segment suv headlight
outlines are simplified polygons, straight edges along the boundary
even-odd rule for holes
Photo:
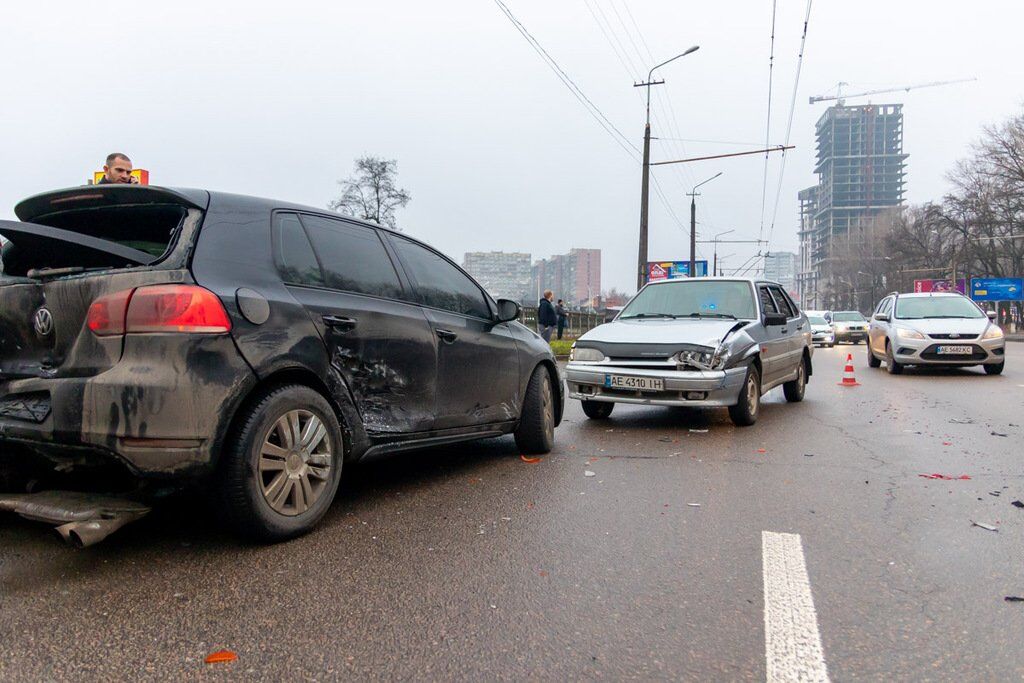
[[[896,331],[897,336],[905,339],[909,339],[922,340],[926,338],[923,334],[915,330],[907,328],[897,328]]]
[[[598,362],[605,360],[605,354],[598,349],[585,347],[577,347],[574,343],[570,351],[569,361]]]
[[[1004,333],[999,327],[991,324],[983,335],[981,339],[1000,339],[1004,337]]]

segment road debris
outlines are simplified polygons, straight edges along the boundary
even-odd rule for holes
[[[1011,502],[1011,505],[1018,508],[1024,509],[1024,502],[1023,502],[1019,500],[1015,500]]]
[[[1001,495],[1001,491],[996,490],[998,491],[990,491],[989,494],[991,496],[998,497]]]
[[[806,453],[805,452],[804,457],[814,457],[814,454],[810,454]]]
[[[932,474],[919,474],[918,476],[923,478],[937,480],[969,480],[972,478],[967,475],[961,475],[957,477],[952,476],[938,473]]]
[[[707,429],[695,429],[691,428],[690,430],[689,428],[689,432],[694,433],[707,433],[710,431]]]
[[[687,503],[687,506],[690,507],[698,508],[702,506],[701,505],[700,503]]]
[[[756,452],[759,454],[764,454],[766,453],[766,449],[762,448],[758,448]]]
[[[1004,599],[1007,602],[1024,602],[1024,597],[1018,596],[1005,596]]]
[[[535,464],[541,462],[542,458],[538,457],[528,457],[524,455],[520,455],[521,459],[524,463]]]
[[[971,521],[972,526],[976,526],[983,529],[995,532],[997,532],[1000,530],[998,528],[992,525],[983,522],[979,522],[972,520]]]
[[[589,470],[585,470],[584,475],[586,477],[592,477],[597,476],[595,472]]]
[[[1002,437],[1007,437],[1008,435],[1009,434],[994,432],[996,431],[992,431],[990,434],[993,436]]]
[[[226,649],[220,650],[209,654],[205,659],[205,663],[209,664],[222,663],[226,663],[235,661],[238,659],[238,655],[234,652]]]
[[[959,424],[974,424],[974,420],[969,418],[965,419],[958,419],[954,418],[949,420],[950,423]]]

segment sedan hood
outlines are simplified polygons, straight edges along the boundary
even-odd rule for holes
[[[946,334],[955,333],[963,335],[965,338],[976,337],[984,333],[989,324],[989,320],[985,318],[968,319],[958,318],[942,318],[938,319],[898,319],[897,323],[902,327],[907,327],[928,335],[935,334]]]
[[[598,326],[581,336],[578,341],[617,344],[689,344],[716,347],[734,326],[747,324],[752,321],[721,319],[640,319],[618,320]]]

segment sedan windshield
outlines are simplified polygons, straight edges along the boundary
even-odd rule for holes
[[[897,302],[896,309],[896,317],[902,319],[945,318],[966,318],[973,319],[987,317],[972,301],[960,296],[943,296],[941,297],[900,297]]]
[[[623,310],[619,317],[623,319],[664,318],[719,318],[756,319],[757,313],[750,283],[739,281],[674,280],[648,286],[639,293]]]
[[[833,322],[864,322],[865,320],[864,316],[860,313],[856,311],[844,311],[842,312],[837,312],[833,314]]]

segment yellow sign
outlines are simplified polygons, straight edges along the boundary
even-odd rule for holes
[[[136,179],[138,185],[149,185],[149,171],[145,169],[136,168],[131,171],[131,176]],[[95,171],[93,175],[92,184],[100,184],[100,182],[104,176],[104,171]]]

